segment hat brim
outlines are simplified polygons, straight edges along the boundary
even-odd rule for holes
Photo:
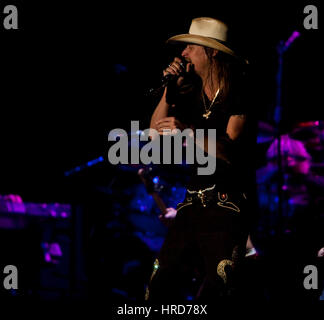
[[[215,39],[201,36],[192,34],[182,34],[171,37],[167,41],[167,43],[172,42],[179,42],[190,43],[204,46],[219,50],[232,56],[237,57],[235,53],[229,48],[220,42]]]

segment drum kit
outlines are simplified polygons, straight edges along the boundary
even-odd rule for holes
[[[263,155],[263,165],[256,169],[256,176],[259,204],[261,207],[268,208],[271,212],[277,211],[272,215],[277,217],[286,216],[288,210],[297,210],[302,207],[305,208],[314,202],[319,202],[323,203],[324,199],[320,190],[324,190],[324,121],[305,121],[296,123],[289,132],[281,135],[279,141],[276,129],[269,124],[261,122],[258,126],[258,136],[257,145],[259,153]],[[274,203],[264,202],[265,199],[274,199]],[[268,207],[273,205],[272,210]],[[280,141],[280,148],[277,142]],[[278,155],[280,150],[280,158]],[[322,208],[318,205],[318,209]]]
[[[315,120],[317,121],[304,121],[296,122],[290,132],[287,133],[289,138],[294,140],[301,141],[312,158],[311,161],[311,169],[318,174],[324,175],[324,121]],[[264,164],[266,152],[272,143],[276,141],[278,134],[277,129],[272,125],[266,122],[260,121],[258,123],[257,141],[257,145],[259,153],[259,158],[263,159],[263,164]],[[285,156],[290,156],[289,154]]]

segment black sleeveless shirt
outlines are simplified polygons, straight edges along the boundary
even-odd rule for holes
[[[175,107],[170,107],[169,116],[173,116],[194,130],[199,129],[205,129],[205,135],[207,135],[207,129],[216,129],[216,143],[224,152],[226,156],[226,161],[217,156],[218,147],[216,153],[216,169],[214,173],[209,175],[199,175],[197,171],[198,167],[207,166],[196,163],[192,165],[188,165],[190,169],[188,173],[189,177],[186,187],[190,190],[194,190],[203,189],[216,184],[216,190],[225,191],[245,191],[247,183],[248,175],[247,177],[248,145],[247,133],[246,127],[241,135],[234,141],[230,139],[226,133],[227,125],[229,120],[232,115],[242,115],[247,116],[246,104],[243,100],[242,90],[233,90],[231,95],[225,101],[219,94],[210,109],[211,113],[207,119],[202,115],[206,113],[201,86],[186,84],[174,98],[175,103]],[[208,110],[211,102],[205,94],[205,101]]]

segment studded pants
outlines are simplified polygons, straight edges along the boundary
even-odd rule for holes
[[[214,186],[201,190],[188,190],[184,202],[178,204],[176,217],[173,224],[170,228],[160,252],[155,262],[152,276],[146,294],[146,300],[153,302],[182,301],[187,299],[214,300],[220,298],[235,296],[239,292],[240,274],[240,264],[244,256],[248,230],[246,215],[247,211],[245,193],[224,193],[216,191]]]

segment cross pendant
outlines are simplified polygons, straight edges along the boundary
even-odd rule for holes
[[[209,111],[204,114],[203,115],[204,118],[208,119],[210,114],[211,114],[211,111]]]

